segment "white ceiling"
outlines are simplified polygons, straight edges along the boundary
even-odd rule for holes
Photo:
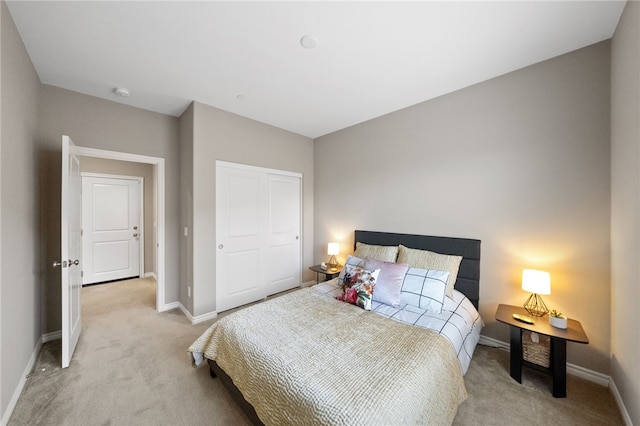
[[[314,138],[612,37],[625,4],[625,1],[546,1],[321,2],[105,1],[8,1],[8,7],[40,78],[43,83],[178,117],[193,100]],[[299,42],[304,34],[313,34],[319,42],[315,49],[304,49]],[[132,95],[126,99],[112,93],[115,86],[129,89]]]

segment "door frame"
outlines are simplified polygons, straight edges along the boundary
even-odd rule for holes
[[[166,283],[165,276],[165,237],[166,233],[165,224],[165,162],[164,158],[154,157],[135,154],[76,146],[76,154],[82,157],[94,157],[115,160],[125,161],[149,164],[153,165],[154,176],[156,180],[156,206],[155,204],[157,225],[155,230],[157,247],[156,254],[156,262],[157,268],[156,275],[156,311],[161,312],[174,308],[173,304],[167,304],[165,300],[165,287]]]
[[[81,178],[89,177],[98,178],[128,180],[133,180],[139,182],[138,193],[138,218],[139,230],[142,237],[139,243],[139,275],[141,279],[144,275],[145,265],[144,259],[145,251],[144,239],[146,234],[145,232],[144,209],[144,178],[139,176],[132,176],[108,174],[89,172],[81,172]],[[84,216],[86,212],[82,211],[82,220],[84,224]],[[83,233],[83,242],[84,240],[84,231]]]

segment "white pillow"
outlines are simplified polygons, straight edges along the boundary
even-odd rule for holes
[[[409,305],[424,309],[430,312],[441,314],[446,295],[447,281],[450,275],[448,271],[443,271],[414,268],[409,268],[404,278],[400,295],[400,303],[403,305]]]
[[[410,249],[400,244],[397,263],[408,263],[411,268],[418,268],[442,271],[449,271],[449,276],[447,282],[446,295],[452,299],[454,286],[457,279],[458,271],[462,256],[446,255],[426,250]]]

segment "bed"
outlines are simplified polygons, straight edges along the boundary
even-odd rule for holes
[[[467,396],[463,378],[478,340],[482,322],[478,314],[480,263],[480,240],[365,231],[355,231],[354,253],[344,271],[364,271],[363,260],[356,256],[360,250],[404,248],[404,253],[421,253],[425,250],[460,258],[451,289],[446,287],[450,275],[434,271],[443,291],[449,292],[435,311],[423,293],[415,300],[427,300],[427,305],[393,302],[395,306],[372,299],[368,310],[336,299],[336,295],[343,293],[344,276],[312,287],[298,290],[240,310],[217,321],[189,348],[194,364],[199,365],[207,360],[213,377],[219,377],[252,421],[257,424],[450,424],[459,405]],[[366,256],[367,262],[393,263],[389,259],[379,260]],[[410,275],[424,269],[408,267],[404,280]],[[403,283],[403,297],[415,297],[413,293],[405,292]]]

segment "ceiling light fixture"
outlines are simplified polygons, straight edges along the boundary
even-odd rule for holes
[[[129,90],[125,88],[114,88],[114,93],[120,96],[125,97],[129,97],[131,94]]]
[[[302,36],[300,40],[300,43],[304,48],[308,49],[312,49],[318,46],[318,40],[316,36],[309,34]]]

